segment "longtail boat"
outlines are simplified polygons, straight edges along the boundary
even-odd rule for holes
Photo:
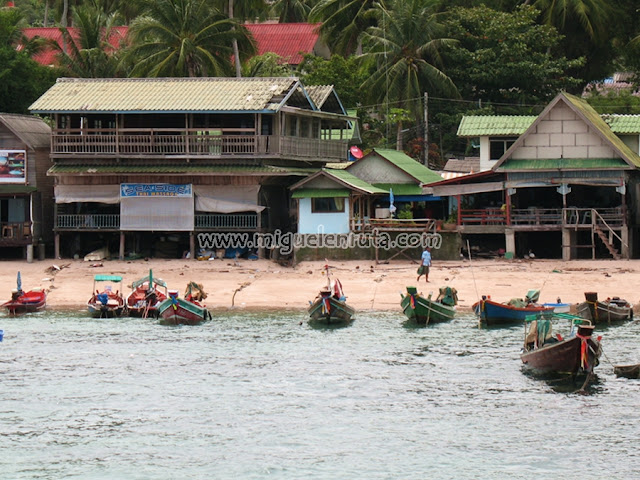
[[[118,317],[122,315],[125,309],[125,303],[123,297],[118,288],[114,293],[112,284],[120,284],[123,277],[115,275],[104,275],[100,274],[94,276],[93,293],[87,303],[88,310],[91,316],[95,318],[109,318]],[[102,290],[98,290],[97,285],[103,283],[105,284]]]
[[[578,315],[593,322],[595,324],[608,324],[630,320],[633,320],[633,309],[631,304],[627,301],[618,297],[608,298],[603,301],[599,301],[597,292],[585,292],[585,302],[579,304],[576,311]]]
[[[151,268],[148,275],[132,283],[132,290],[126,299],[127,310],[130,316],[146,318],[150,317],[154,318],[158,317],[158,305],[168,298],[167,285],[165,281],[158,278],[154,278]]]
[[[592,373],[594,368],[598,365],[601,352],[600,337],[594,338],[593,333],[594,327],[589,320],[574,315],[562,313],[546,312],[528,316],[525,321],[525,339],[521,359],[526,369],[545,374],[564,374],[575,375]],[[562,320],[570,322],[570,331],[566,337],[552,333],[552,322]]]
[[[446,286],[440,288],[438,297],[434,300],[431,293],[426,297],[417,292],[417,288],[412,286],[406,286],[406,295],[401,294],[401,306],[406,317],[411,321],[421,324],[427,325],[433,323],[448,321],[454,318],[456,310],[454,305],[457,305],[457,293],[456,289]]]
[[[11,315],[33,312],[44,309],[46,306],[46,293],[44,289],[40,288],[36,288],[25,292],[22,289],[21,275],[19,271],[17,274],[17,288],[12,291],[11,299],[0,306],[6,308]]]
[[[328,324],[348,324],[352,322],[355,313],[355,309],[347,304],[341,283],[339,279],[332,280],[329,271],[330,266],[326,263],[325,268],[327,279],[327,285],[321,289],[314,301],[309,301],[310,305],[308,311],[311,322],[320,322]]]
[[[192,282],[188,283],[184,298],[180,298],[178,290],[168,290],[168,297],[158,305],[158,313],[162,324],[169,325],[197,325],[212,318],[210,312],[202,302],[207,296],[203,289],[202,285]]]
[[[536,303],[539,297],[539,290],[530,290],[526,295],[525,299],[515,298],[506,303],[499,303],[491,300],[489,296],[482,296],[481,300],[472,306],[473,311],[479,319],[480,323],[487,326],[508,325],[519,324],[524,321],[527,316],[543,312],[553,312],[555,307],[541,305]]]

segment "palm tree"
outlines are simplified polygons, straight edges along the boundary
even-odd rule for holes
[[[42,49],[48,43],[41,38],[35,37],[29,40],[23,33],[23,29],[29,26],[28,25],[21,10],[17,8],[0,9],[0,46],[5,46],[19,49],[23,53],[29,56],[33,55]]]
[[[556,27],[561,33],[565,32],[569,24],[574,25],[579,24],[591,40],[597,43],[602,40],[613,12],[611,4],[608,0],[536,0],[532,5],[542,11],[543,19],[545,23]]]
[[[264,19],[268,10],[268,6],[265,0],[243,0],[237,3],[233,0],[214,0],[220,11],[226,11],[228,17],[232,20],[246,21],[248,19]],[[242,76],[241,69],[241,63],[239,53],[238,43],[236,39],[232,39],[232,43],[234,58],[234,62],[236,77],[240,78]]]
[[[369,27],[376,25],[374,11],[377,5],[383,9],[389,0],[321,0],[318,4],[313,7],[309,15],[309,19],[314,22],[321,22],[320,32],[333,53],[339,54],[346,57],[354,53],[361,53],[360,35]]]
[[[118,19],[118,15],[114,13],[108,14],[95,3],[90,2],[84,5],[72,8],[74,29],[78,32],[77,39],[72,35],[67,27],[60,27],[63,37],[63,47],[53,42],[53,47],[58,50],[58,59],[62,68],[66,70],[69,75],[82,78],[98,78],[118,76],[119,70],[118,48],[110,43],[112,36],[112,30]]]
[[[129,31],[131,46],[127,53],[127,58],[136,61],[131,76],[227,76],[233,70],[231,60],[233,52],[232,40],[236,39],[239,43],[241,54],[249,56],[255,54],[255,46],[245,28],[218,11],[211,8],[207,0],[157,0],[150,3],[147,16],[139,17],[132,23]]]
[[[451,80],[439,67],[441,61],[439,53],[440,48],[456,41],[442,37],[444,32],[436,13],[437,0],[394,0],[388,3],[390,8],[378,7],[379,26],[370,28],[364,35],[363,42],[364,53],[362,59],[372,72],[361,87],[362,91],[369,92],[369,101],[408,111],[412,117],[418,121],[423,112],[422,97],[426,91],[445,95],[458,96],[457,89]],[[402,129],[403,117],[397,117],[398,137]]]
[[[304,22],[308,21],[310,12],[312,8],[317,2],[317,0],[276,0],[271,7],[272,14],[278,17],[278,23],[289,23]]]

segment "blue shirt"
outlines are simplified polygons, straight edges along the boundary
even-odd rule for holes
[[[421,257],[422,261],[422,266],[430,266],[431,264],[431,254],[429,251],[425,250],[425,252],[424,250]]]

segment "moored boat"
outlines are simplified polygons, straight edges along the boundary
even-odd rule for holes
[[[163,301],[168,298],[167,285],[162,279],[154,278],[151,268],[148,275],[132,283],[132,292],[126,298],[127,311],[130,316],[147,318],[148,317],[154,318],[158,316],[158,305]]]
[[[178,290],[168,290],[168,297],[158,305],[158,313],[161,323],[167,325],[197,325],[212,318],[210,312],[202,302],[207,296],[201,285],[193,282],[188,283],[184,298],[180,298]]]
[[[616,296],[599,302],[597,292],[585,292],[585,302],[580,303],[577,307],[577,314],[582,317],[591,321],[595,324],[609,324],[617,322],[622,322],[628,320],[633,320],[633,309],[631,304],[627,301]]]
[[[598,365],[601,352],[600,337],[594,338],[593,333],[594,327],[589,320],[569,314],[547,312],[527,317],[525,321],[525,338],[521,359],[526,369],[545,374],[575,375],[592,373],[594,368]],[[570,321],[570,331],[566,337],[552,333],[552,324],[553,320],[558,321]]]
[[[109,318],[118,317],[122,315],[125,309],[125,303],[123,297],[118,287],[114,293],[112,284],[120,284],[122,281],[122,277],[117,275],[106,275],[100,274],[94,276],[93,293],[87,303],[88,310],[91,316],[95,318]],[[102,290],[97,289],[96,286],[101,283],[105,284]]]
[[[331,280],[328,263],[325,267],[327,278],[327,286],[321,289],[318,295],[314,300],[309,302],[310,304],[308,311],[311,322],[321,322],[329,324],[348,324],[352,322],[355,313],[355,309],[347,304],[340,280],[339,279]]]
[[[0,306],[6,308],[11,315],[33,312],[44,309],[46,305],[46,292],[41,288],[37,288],[27,291],[23,291],[20,272],[17,273],[17,288],[12,291],[11,299]]]
[[[483,295],[480,301],[475,303],[472,307],[473,311],[479,319],[480,323],[488,326],[520,324],[529,315],[544,312],[553,312],[555,307],[546,306],[536,303],[539,297],[539,290],[530,290],[526,295],[525,299],[515,298],[506,303],[500,303],[492,301],[490,297]]]
[[[457,303],[457,292],[454,288],[446,286],[440,288],[438,297],[434,300],[431,293],[426,297],[417,292],[416,287],[410,286],[406,286],[406,295],[401,294],[401,305],[404,313],[409,320],[421,324],[427,325],[431,323],[436,323],[448,321],[454,318],[456,310],[455,306]]]

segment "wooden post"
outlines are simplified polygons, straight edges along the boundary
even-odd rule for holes
[[[190,254],[190,258],[194,260],[195,260],[195,237],[194,232],[190,232],[189,236]]]

